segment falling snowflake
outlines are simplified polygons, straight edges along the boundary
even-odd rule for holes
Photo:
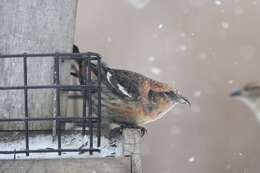
[[[151,72],[154,74],[159,75],[161,72],[160,68],[156,67],[152,67]]]
[[[187,50],[187,46],[183,44],[179,46],[179,49],[182,51],[186,51]]]
[[[158,27],[158,29],[161,29],[165,26],[163,24],[159,24]]]
[[[231,84],[235,83],[234,82],[233,80],[230,80],[226,83]]]
[[[110,43],[114,40],[111,39],[113,38],[109,36],[107,38],[107,42]]]
[[[155,57],[153,56],[149,56],[148,59],[149,62],[154,62],[155,61]]]
[[[240,152],[238,153],[234,153],[234,155],[237,155],[241,157],[245,154],[242,153]]]
[[[221,4],[222,6],[222,1],[218,0],[215,0],[215,4],[220,6]]]
[[[191,163],[195,161],[195,156],[194,158],[193,156],[189,158],[188,161]]]
[[[139,9],[143,9],[144,8],[149,4],[150,0],[128,0],[128,1],[134,8]]]
[[[181,33],[180,34],[181,37],[186,37],[186,33],[183,32]]]
[[[196,91],[193,93],[194,97],[200,97],[201,95],[201,91]]]
[[[229,27],[229,23],[227,22],[222,22],[222,24],[221,24],[223,29],[228,29]]]

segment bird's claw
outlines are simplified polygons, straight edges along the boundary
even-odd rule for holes
[[[147,135],[147,129],[144,127],[138,127],[140,131],[141,137],[143,137],[146,133]]]
[[[78,152],[80,153],[78,154],[80,155],[85,153],[85,151],[82,151],[83,148],[84,150],[84,147],[88,145],[88,142],[87,142],[83,144],[79,147],[79,150],[82,150]]]

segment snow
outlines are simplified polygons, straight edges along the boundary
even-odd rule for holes
[[[152,67],[151,70],[152,73],[156,75],[159,75],[161,72],[160,68],[156,67]]]
[[[235,83],[234,82],[233,80],[230,80],[226,83],[231,84]]]
[[[220,6],[221,4],[222,6],[222,1],[218,0],[215,0],[215,4]]]
[[[162,29],[164,25],[163,24],[159,24],[158,27],[158,29]]]
[[[182,37],[186,37],[186,33],[185,32],[181,32],[180,35]]]
[[[186,51],[187,49],[187,45],[183,44],[179,46],[179,49],[182,51]]]
[[[192,163],[193,162],[195,161],[195,157],[191,156],[193,157],[191,157],[187,160]]]
[[[39,159],[62,158],[80,158],[99,157],[114,156],[118,156],[122,155],[122,144],[119,139],[114,141],[113,142],[104,137],[101,137],[101,146],[97,148],[97,139],[98,138],[94,137],[94,148],[100,149],[102,152],[93,152],[93,155],[91,155],[87,152],[80,154],[77,152],[63,152],[60,157],[57,152],[49,153],[30,153],[30,156],[28,157],[24,154],[16,154],[16,159]],[[63,135],[61,139],[62,143],[62,149],[77,149],[81,147],[85,149],[89,148],[89,136],[84,136],[80,134],[71,134],[69,135]],[[31,150],[42,149],[57,149],[57,140],[53,141],[52,135],[44,134],[39,135],[35,136],[29,138],[29,145]],[[20,138],[15,140],[10,141],[10,140],[3,142],[2,140],[0,143],[0,147],[2,151],[12,151],[16,150],[16,151],[25,149],[25,142],[24,138]],[[0,159],[13,159],[15,155],[11,154],[0,154]],[[86,145],[83,147],[81,146]]]
[[[149,62],[154,62],[155,61],[155,57],[153,56],[149,56],[148,59]]]
[[[223,29],[228,29],[229,27],[229,23],[225,21],[223,23],[222,21],[222,25],[221,23]]]
[[[150,0],[128,0],[128,1],[134,8],[138,9],[142,9],[146,7],[150,2]]]
[[[235,156],[243,157],[245,155],[241,152],[237,152],[239,153],[234,153]]]
[[[112,37],[110,36],[107,37],[107,42],[110,43],[113,41]]]
[[[199,91],[194,91],[193,95],[195,96],[193,97],[200,97],[201,95],[201,91],[197,90]]]

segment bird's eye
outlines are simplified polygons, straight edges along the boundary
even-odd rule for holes
[[[156,92],[152,90],[151,89],[148,93],[148,99],[153,102],[156,103],[161,99],[165,98],[166,94],[165,92]]]
[[[153,100],[154,96],[155,96],[155,92],[151,90],[148,92],[148,96],[149,100]]]

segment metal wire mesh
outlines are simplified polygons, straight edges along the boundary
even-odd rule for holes
[[[23,131],[25,134],[25,150],[14,150],[2,151],[0,147],[0,154],[8,154],[25,153],[27,157],[32,153],[42,153],[57,152],[59,156],[64,152],[89,152],[91,155],[94,152],[101,152],[98,148],[101,144],[101,130],[100,126],[101,122],[101,88],[100,69],[101,57],[95,53],[88,52],[86,53],[71,53],[27,54],[28,53],[20,54],[16,54],[0,55],[0,61],[4,59],[17,58],[23,58],[23,81],[24,85],[18,86],[0,86],[0,91],[11,90],[24,90],[24,118],[0,118],[0,122],[24,122],[25,129]],[[52,150],[44,149],[30,149],[29,141],[29,137],[30,133],[34,129],[29,129],[29,122],[36,122],[39,121],[55,121],[56,125],[57,137],[57,148]],[[62,85],[60,82],[60,62],[65,59],[72,60],[82,60],[87,66],[95,60],[98,68],[98,73],[97,78],[94,82],[91,78],[90,68],[84,68],[85,72],[83,76],[84,80],[84,83],[80,85]],[[29,116],[28,97],[28,90],[34,90],[49,89],[55,90],[55,106],[56,110],[52,118],[42,117],[34,118]],[[36,57],[47,58],[54,58],[54,83],[49,85],[28,85],[28,71],[27,73],[28,66],[27,59]],[[65,129],[61,129],[61,123],[65,123],[67,122],[82,123],[82,134],[85,135],[86,133],[86,127],[88,127],[89,140],[90,142],[88,148],[84,148],[66,149],[62,148],[61,141],[61,136],[63,131],[67,131]],[[61,96],[60,91],[80,91],[83,96],[82,117],[66,117],[63,115],[61,115],[61,109],[60,102]],[[97,116],[92,116],[92,94],[94,90],[98,95]],[[94,133],[94,127],[96,130],[97,144],[95,147],[93,143]],[[88,112],[86,111],[88,106]]]

